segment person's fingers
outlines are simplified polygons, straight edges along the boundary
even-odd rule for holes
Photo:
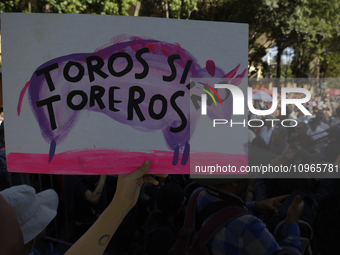
[[[261,201],[256,203],[255,206],[256,206],[256,210],[258,210],[258,212],[265,214],[275,214],[276,210],[275,206],[273,205],[273,201],[272,199],[268,199],[268,200]]]
[[[280,202],[289,197],[289,194],[284,195],[280,196],[279,196],[275,198],[275,202],[279,203]]]
[[[277,209],[276,208],[272,206],[268,206],[266,210],[266,214],[276,214],[277,213]]]
[[[157,185],[160,183],[158,181],[151,176],[149,175],[145,175],[143,178],[144,183],[147,182],[151,183],[155,185]]]
[[[271,212],[275,214],[279,212],[278,211],[277,209],[273,204],[272,206],[271,204],[269,208]]]
[[[152,176],[156,176],[159,177],[164,178],[168,177],[168,174],[152,174]]]
[[[275,208],[278,208],[281,204],[280,202],[284,200],[290,196],[288,195],[285,195],[277,197],[272,200],[272,203]],[[276,210],[277,212],[277,209]]]
[[[304,205],[304,201],[303,200],[297,205],[302,209],[303,209]]]
[[[301,197],[298,195],[297,194],[294,198],[293,202],[292,203],[293,206],[298,206],[301,201]]]
[[[132,179],[136,180],[145,175],[148,171],[150,167],[150,161],[148,160],[146,160],[140,167],[129,175]]]

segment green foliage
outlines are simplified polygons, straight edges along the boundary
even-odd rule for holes
[[[130,7],[131,4],[136,5],[137,0],[112,0],[114,1],[106,0],[37,0],[31,2],[31,12],[45,12],[68,13],[73,13],[77,14],[81,13],[92,14],[101,14],[124,15],[128,15],[127,11]],[[5,12],[28,12],[29,10],[28,6],[30,1],[26,0],[16,0],[12,1],[1,1],[0,5],[0,9]],[[50,8],[46,11],[46,4]]]
[[[28,12],[28,5],[29,1],[23,0],[15,0],[11,1],[0,1],[0,10],[3,12]]]
[[[297,37],[292,44],[295,52],[295,57],[293,63],[293,72],[296,77],[307,77],[312,74],[315,77],[328,77],[327,70],[331,70],[329,65],[334,57],[338,54],[340,49],[336,49],[333,47],[334,39],[338,37],[340,32],[340,16],[338,11],[340,6],[340,3],[336,0],[327,1],[311,0],[306,2],[302,8],[299,8],[298,16],[290,22],[297,32]],[[311,69],[311,64],[314,65]]]
[[[212,0],[141,0],[140,16],[147,16],[229,22],[249,23],[249,53],[248,64],[257,68],[262,66],[264,73],[279,77],[283,76],[308,77],[312,73],[310,62],[317,63],[318,77],[335,77],[340,75],[340,47],[337,43],[340,39],[340,0],[335,0]],[[0,3],[0,9],[5,12],[29,12],[29,3],[31,3],[31,12],[83,13],[126,15],[131,4],[136,5],[138,0],[36,0],[31,2],[27,0],[2,1]],[[278,53],[276,59],[276,71],[264,66],[261,60],[271,46],[277,46]],[[288,69],[281,64],[281,58],[287,46],[293,48],[295,55]],[[45,6],[49,6],[49,10],[45,10]]]
[[[170,9],[170,16],[174,18],[180,18],[184,19],[189,18],[192,11],[197,10],[197,0],[171,0],[169,1],[168,1]]]
[[[189,19],[193,11],[197,10],[197,0],[163,0],[165,1],[159,0],[141,0],[141,4],[142,4],[140,12],[140,16],[148,16],[159,17],[170,18],[185,19]]]
[[[51,3],[52,8],[55,12],[62,13],[82,13],[85,11],[87,6],[86,1],[76,0],[58,1],[60,0],[47,0],[50,5]]]
[[[77,13],[100,14],[124,15],[128,15],[127,11],[130,7],[130,4],[136,4],[137,0],[118,0],[114,1],[104,0],[106,1],[100,0],[46,0],[46,2],[52,6],[52,11],[60,13]]]

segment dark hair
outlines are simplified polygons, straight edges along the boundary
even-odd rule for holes
[[[285,138],[287,138],[288,134],[288,132],[286,128],[282,127],[278,127],[273,131],[275,131],[281,136]]]
[[[315,118],[311,118],[308,123],[309,125],[313,125],[318,124],[318,120]]]
[[[321,255],[332,254],[338,254],[338,244],[340,237],[340,200],[340,190],[337,190],[323,198],[320,202],[318,206],[314,220],[313,228],[314,232],[313,242],[318,251]]]
[[[321,111],[319,111],[314,114],[317,115],[324,117],[324,113]]]
[[[300,122],[296,125],[302,125],[304,129],[308,130],[308,128],[309,128],[307,123],[303,122]]]
[[[178,185],[173,183],[168,183],[170,184],[166,184],[159,189],[156,196],[156,208],[166,217],[172,215],[176,215],[177,213],[180,209],[184,200],[184,193],[182,188]]]
[[[340,114],[340,107],[336,108],[336,113],[339,114]]]
[[[266,148],[266,144],[262,137],[259,135],[255,137],[252,141],[252,145],[256,147],[262,148]]]
[[[4,126],[4,121],[2,121],[0,125],[0,141],[5,148],[5,141]]]

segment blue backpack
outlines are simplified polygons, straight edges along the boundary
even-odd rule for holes
[[[197,198],[200,192],[205,189],[199,189],[194,192],[189,201],[184,222],[183,228],[179,230],[175,243],[168,253],[168,255],[211,255],[211,252],[208,246],[208,244],[211,239],[224,225],[243,215],[251,214],[248,210],[240,206],[237,206],[226,201],[216,201],[204,207],[199,213],[197,209]],[[203,222],[207,219],[209,219],[203,227],[202,226]]]

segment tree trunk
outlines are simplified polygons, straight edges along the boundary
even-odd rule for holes
[[[278,46],[278,51],[276,59],[277,63],[276,76],[276,78],[280,78],[281,74],[281,59],[283,52],[284,49],[281,45],[279,48]]]
[[[165,13],[165,18],[169,18],[169,13],[168,2],[169,1],[165,0],[165,2],[162,2],[163,6],[163,9]]]

